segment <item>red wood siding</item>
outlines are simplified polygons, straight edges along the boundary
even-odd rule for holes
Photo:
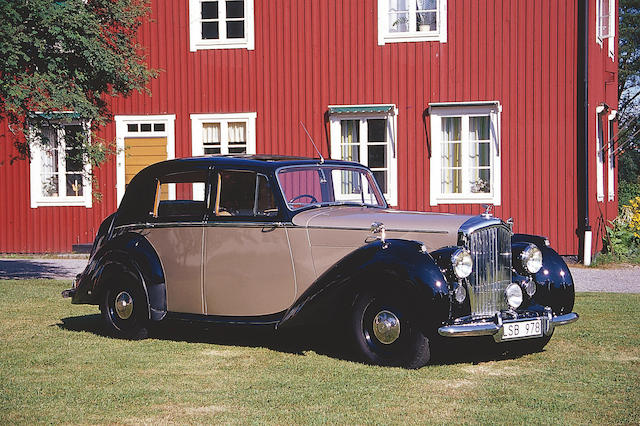
[[[299,123],[303,121],[325,155],[329,155],[329,127],[325,117],[328,104],[395,104],[398,108],[398,205],[402,209],[473,214],[483,211],[480,205],[429,205],[429,117],[424,113],[430,102],[499,101],[501,105],[502,203],[494,209],[497,216],[515,218],[515,231],[546,235],[561,253],[578,253],[577,208],[579,202],[576,140],[577,2],[510,0],[448,0],[448,42],[390,43],[380,47],[377,42],[377,0],[255,0],[255,50],[205,50],[189,52],[188,1],[153,0],[151,20],[141,29],[140,40],[147,48],[150,65],[163,71],[150,85],[152,96],[141,94],[111,102],[114,114],[175,114],[176,157],[191,155],[191,113],[256,112],[257,152],[314,156],[314,151]],[[0,133],[1,159],[0,251],[68,251],[75,242],[91,242],[100,220],[115,209],[115,161],[110,161],[97,172],[104,199],[92,208],[29,208],[29,165],[23,161],[7,164],[12,152]],[[605,69],[605,57],[590,54],[590,101],[605,97],[605,76],[593,70]],[[612,218],[616,202],[595,204],[595,169],[593,169],[592,223],[597,222],[596,211],[602,207],[605,219]],[[615,84],[606,85],[607,104],[616,105]],[[108,140],[115,139],[115,126],[110,124],[100,135]],[[590,132],[593,149],[592,161],[595,168],[595,134]],[[595,16],[590,32],[595,35]]]

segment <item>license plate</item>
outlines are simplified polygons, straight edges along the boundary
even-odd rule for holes
[[[503,334],[502,339],[504,340],[522,338],[536,336],[542,336],[542,322],[539,318],[535,320],[518,322],[510,323],[505,323],[503,326]]]

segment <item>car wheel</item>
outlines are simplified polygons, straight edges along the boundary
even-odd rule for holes
[[[406,303],[396,297],[382,293],[372,294],[365,293],[356,298],[351,317],[351,329],[356,349],[365,361],[373,364],[391,366],[401,366],[407,368],[420,368],[430,361],[430,343],[428,338],[417,328],[411,312]]]
[[[107,334],[115,337],[136,340],[147,338],[148,334],[147,326],[148,320],[148,310],[147,301],[140,282],[132,273],[127,273],[123,276],[119,276],[116,278],[119,282],[107,287],[100,307]]]

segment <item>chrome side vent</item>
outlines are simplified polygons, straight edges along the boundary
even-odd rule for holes
[[[470,289],[469,293],[472,316],[477,317],[493,316],[498,311],[508,309],[504,294],[505,289],[511,282],[511,267],[512,263],[511,240],[511,231],[505,226],[499,225],[474,230],[468,237],[467,243],[474,262],[474,271],[469,277]]]

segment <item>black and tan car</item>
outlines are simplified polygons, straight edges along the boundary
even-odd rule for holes
[[[356,163],[302,158],[263,156],[216,156],[170,160],[147,167],[131,180],[118,211],[104,220],[96,237],[88,265],[64,294],[75,303],[99,305],[108,331],[117,337],[142,338],[149,324],[170,318],[223,323],[271,325],[279,330],[289,327],[329,324],[347,332],[365,362],[416,368],[428,363],[435,337],[490,336],[498,343],[516,341],[533,351],[547,344],[556,326],[575,321],[573,279],[565,263],[544,237],[512,233],[512,224],[486,214],[475,216],[398,211],[389,208],[371,171]]]

